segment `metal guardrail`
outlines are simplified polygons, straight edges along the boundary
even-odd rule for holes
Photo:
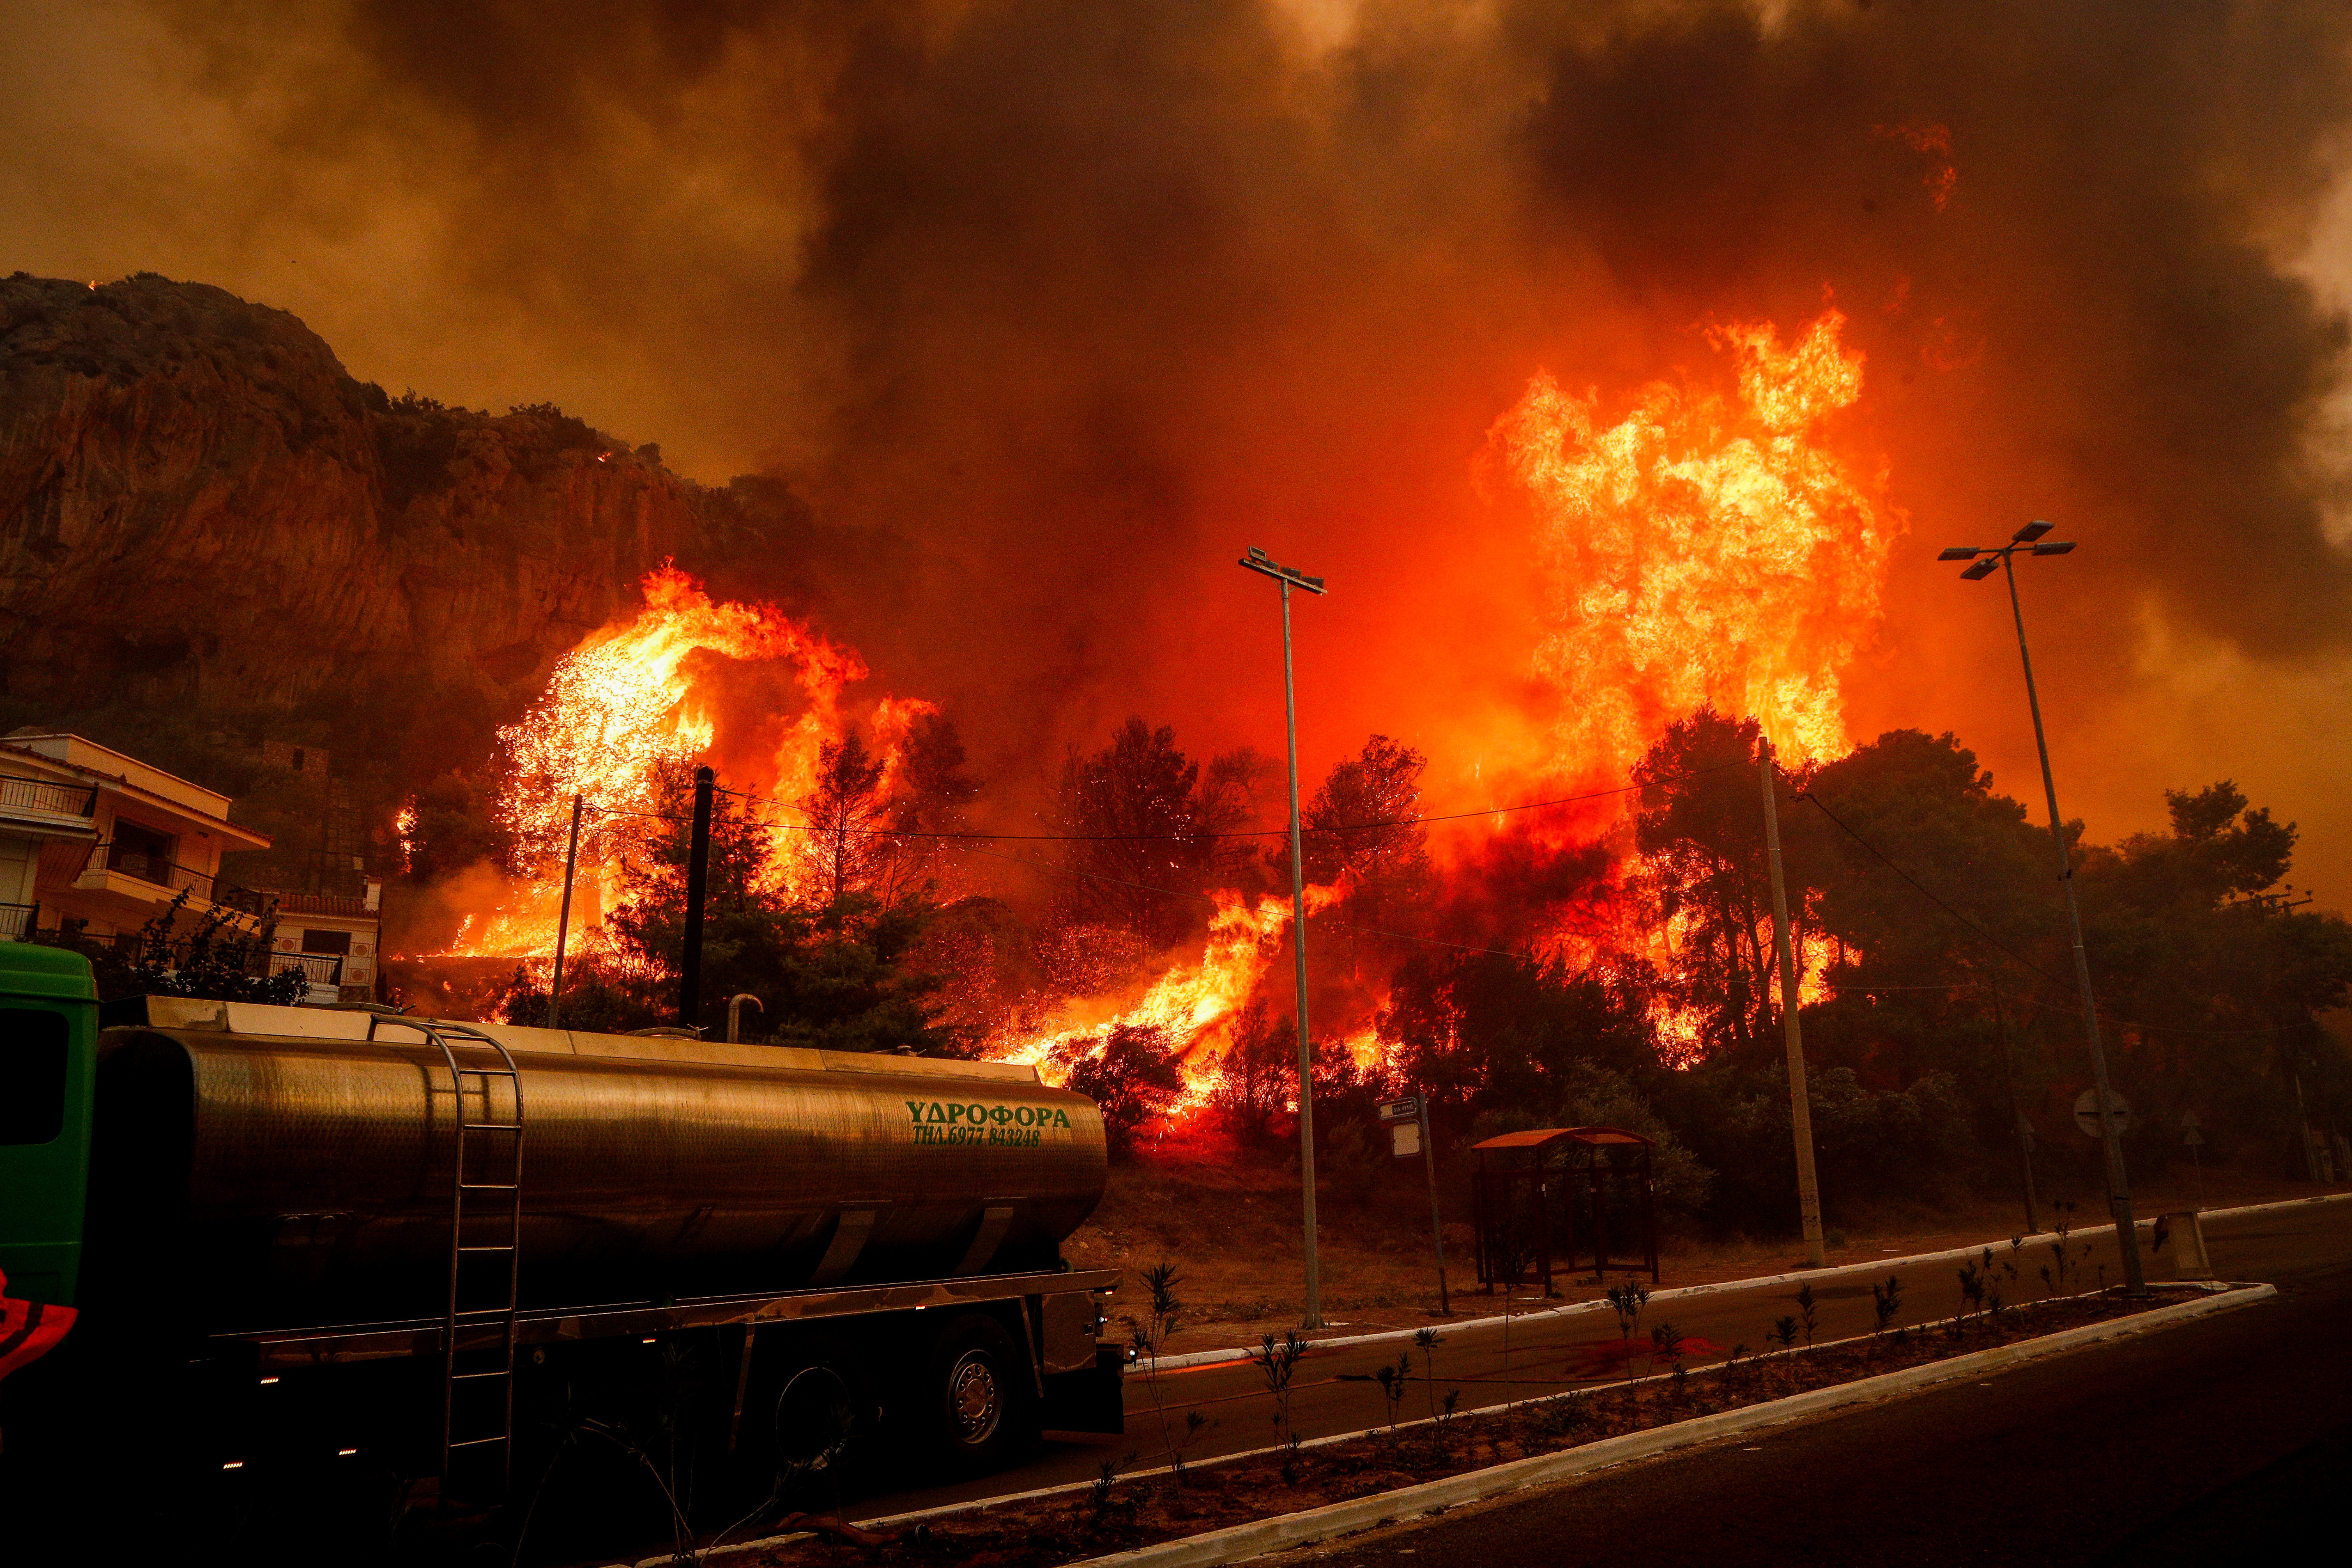
[[[0,774],[0,807],[31,810],[87,818],[94,816],[99,792],[98,785],[83,785],[24,775]]]
[[[37,902],[28,903],[0,903],[0,940],[26,940],[36,930],[39,907]]]
[[[268,973],[272,976],[297,969],[304,973],[310,984],[315,985],[340,985],[343,961],[343,955],[307,953],[272,952],[268,957]]]

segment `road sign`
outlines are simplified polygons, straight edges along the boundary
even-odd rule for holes
[[[1419,1121],[1393,1122],[1391,1126],[1393,1156],[1399,1158],[1408,1158],[1421,1155],[1423,1148]]]
[[[1378,1119],[1384,1123],[1418,1121],[1421,1114],[1421,1103],[1418,1096],[1407,1096],[1399,1099],[1380,1102],[1377,1107]]]
[[[2104,1132],[2099,1113],[2096,1089],[2090,1089],[2078,1096],[2074,1108],[2074,1120],[2084,1134],[2099,1138]],[[2106,1102],[2107,1118],[2117,1136],[2127,1131],[2131,1121],[2131,1112],[2127,1102],[2118,1092],[2109,1089]]]

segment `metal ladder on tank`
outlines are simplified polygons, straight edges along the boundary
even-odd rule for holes
[[[495,1445],[499,1448],[499,1491],[510,1481],[517,1337],[523,1135],[523,1109],[520,1070],[503,1044],[482,1030],[459,1023],[381,1019],[371,1022],[371,1039],[379,1022],[417,1030],[440,1050],[449,1071],[454,1094],[450,1254],[442,1345],[440,1485],[443,1504],[448,1501],[453,1455]],[[503,1300],[469,1308],[461,1303],[461,1278],[467,1259],[505,1257]],[[457,1432],[459,1385],[497,1384],[495,1430],[462,1437]],[[507,1149],[506,1181],[468,1180],[467,1152],[474,1135]],[[498,1337],[482,1350],[495,1352],[495,1364],[458,1371],[460,1331],[493,1325]],[[490,1083],[500,1079],[511,1087],[512,1120],[495,1121],[498,1106]],[[477,1233],[487,1223],[502,1240],[468,1241],[467,1220],[477,1221]],[[498,1065],[466,1066],[460,1052],[487,1053],[494,1053]],[[470,1120],[467,1103],[469,1081],[479,1098],[481,1121]]]

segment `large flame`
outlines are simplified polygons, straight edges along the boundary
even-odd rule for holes
[[[1654,382],[1638,390],[1623,417],[1604,426],[1597,393],[1574,398],[1541,372],[1490,433],[1488,464],[1523,492],[1536,517],[1536,557],[1549,589],[1532,662],[1560,700],[1538,774],[1548,779],[1622,780],[1672,721],[1709,702],[1727,713],[1753,713],[1792,762],[1822,761],[1847,750],[1841,677],[1874,630],[1886,558],[1906,520],[1882,500],[1883,474],[1862,474],[1822,440],[1824,423],[1860,399],[1864,357],[1841,344],[1844,316],[1830,309],[1785,345],[1769,321],[1713,327],[1707,337],[1738,360],[1736,395]],[[1206,1103],[1216,1041],[1259,987],[1290,921],[1287,900],[1267,897],[1252,909],[1230,894],[1221,900],[1200,959],[1175,962],[1129,1006],[1079,1000],[1048,1026],[996,1044],[1007,1057],[1064,1073],[1078,1044],[1121,1023],[1160,1026],[1177,1044],[1188,1088],[1172,1113],[1180,1121]],[[1632,894],[1631,867],[1548,930],[1521,937],[1578,963],[1672,954],[1679,935]],[[1661,1049],[1678,1063],[1698,1058],[1698,1021],[1660,1003]],[[1342,1040],[1361,1066],[1378,1067],[1379,1040],[1362,1020],[1340,1020]],[[1818,1000],[1824,952],[1801,954],[1803,1000]],[[1313,889],[1309,911],[1329,905],[1338,890]]]
[[[718,741],[711,698],[702,688],[695,655],[785,668],[805,704],[763,754],[736,755],[729,782],[788,802],[806,797],[815,781],[822,748],[841,739],[844,690],[868,674],[859,656],[810,631],[770,604],[715,603],[691,575],[667,565],[644,579],[645,607],[629,623],[595,633],[557,664],[541,698],[520,720],[499,732],[504,771],[498,814],[513,834],[524,872],[487,915],[470,919],[454,952],[537,958],[553,952],[573,798],[588,805],[572,911],[580,945],[598,947],[601,919],[620,896],[618,847],[623,833],[663,805],[659,781],[667,771],[704,759]],[[885,786],[894,780],[907,727],[929,704],[885,698],[873,720],[876,748],[886,763]],[[808,874],[782,833],[767,873],[778,886],[796,893]]]
[[[1847,748],[1841,679],[1875,629],[1886,558],[1906,520],[1883,500],[1884,474],[1861,470],[1829,444],[1826,428],[1862,395],[1864,355],[1841,344],[1844,317],[1830,309],[1786,342],[1769,321],[1715,326],[1706,338],[1737,363],[1736,392],[1659,381],[1638,389],[1614,423],[1604,423],[1598,392],[1572,396],[1544,373],[1492,427],[1481,472],[1522,494],[1535,517],[1534,561],[1549,589],[1531,652],[1535,672],[1555,690],[1550,731],[1528,782],[1622,780],[1671,722],[1706,702],[1727,713],[1753,713],[1792,762],[1822,761]],[[810,793],[823,747],[844,733],[844,690],[866,676],[862,660],[766,605],[716,603],[687,574],[665,567],[646,579],[644,612],[588,639],[558,665],[540,702],[499,736],[507,767],[500,810],[536,870],[467,926],[467,951],[528,956],[551,950],[563,844],[574,794],[612,813],[654,810],[663,771],[727,750],[730,778],[793,801]],[[1120,1024],[1159,1026],[1175,1044],[1186,1079],[1179,1120],[1207,1103],[1219,1043],[1262,987],[1290,929],[1289,900],[1221,893],[1199,954],[1177,959],[1138,991],[1056,997],[987,1041],[988,1054],[1063,1077],[1089,1042]],[[1554,910],[1556,929],[1516,936],[1582,963],[1672,953],[1678,934],[1640,905],[1638,868],[1628,864],[1573,910]],[[799,712],[757,744],[721,733],[705,677],[730,661],[782,667],[802,698]],[[591,831],[573,913],[587,940],[618,892],[611,843]],[[910,726],[930,705],[886,697],[866,719],[887,792],[896,783]],[[1380,1042],[1363,1016],[1328,1021],[1360,1066],[1377,1068]],[[1696,1020],[1664,1015],[1657,1021],[1669,1056],[1696,1057]],[[770,875],[797,891],[795,857],[780,852]],[[1345,897],[1344,886],[1308,890],[1310,912]],[[1808,1000],[1823,955],[1807,954]]]
[[[1739,359],[1737,398],[1660,382],[1643,387],[1622,420],[1602,426],[1597,393],[1573,397],[1544,373],[1490,431],[1490,453],[1533,505],[1548,595],[1535,668],[1560,694],[1547,773],[1574,777],[1622,776],[1673,721],[1708,702],[1728,714],[1755,714],[1785,753],[1811,762],[1847,750],[1840,679],[1875,626],[1886,557],[1905,519],[1877,497],[1884,476],[1863,477],[1820,441],[1820,426],[1860,398],[1864,355],[1840,346],[1843,315],[1829,310],[1784,349],[1770,322],[1716,327],[1707,335]]]
[[[1072,1048],[1120,1026],[1153,1026],[1164,1030],[1178,1048],[1186,1087],[1171,1114],[1187,1117],[1206,1103],[1214,1065],[1204,1047],[1252,998],[1276,955],[1294,919],[1289,898],[1263,894],[1253,906],[1235,892],[1220,891],[1199,962],[1172,963],[1130,1006],[1109,1006],[1098,999],[1074,999],[1048,1026],[994,1043],[990,1054],[1001,1059],[1038,1066],[1043,1074],[1059,1082],[1080,1053]],[[1311,884],[1304,891],[1309,915],[1328,908],[1339,895],[1339,889]]]

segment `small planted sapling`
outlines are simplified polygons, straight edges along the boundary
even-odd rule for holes
[[[1960,1293],[1969,1311],[1981,1310],[1987,1286],[1986,1281],[1974,1263],[1961,1265],[1957,1273]]]
[[[1687,1401],[1687,1379],[1684,1363],[1685,1338],[1671,1322],[1663,1321],[1652,1327],[1653,1365],[1662,1360],[1670,1367],[1672,1395],[1678,1405]]]
[[[1814,1342],[1816,1325],[1817,1305],[1810,1282],[1801,1282],[1795,1299],[1799,1308],[1805,1342],[1810,1350]]]
[[[1114,1486],[1120,1468],[1134,1462],[1138,1456],[1131,1452],[1119,1460],[1106,1458],[1099,1462],[1097,1479],[1088,1486],[1089,1530],[1098,1532],[1114,1509]],[[1125,1506],[1131,1513],[1134,1506],[1131,1502]]]
[[[1899,1277],[1891,1275],[1884,1285],[1873,1284],[1872,1289],[1875,1322],[1874,1334],[1883,1337],[1900,1310],[1902,1287]]]
[[[2060,1295],[2067,1292],[2070,1264],[2068,1243],[2071,1232],[2071,1218],[2076,1205],[2073,1203],[2063,1201],[2053,1205],[2053,1227],[2054,1238],[2050,1245],[2056,1273],[2055,1289]]]
[[[1433,1329],[1424,1327],[1417,1331],[1413,1337],[1413,1346],[1423,1352],[1424,1360],[1424,1381],[1433,1421],[1437,1418],[1433,1365],[1433,1349],[1444,1341],[1443,1336]]]
[[[1149,1297],[1145,1320],[1127,1319],[1131,1331],[1130,1344],[1139,1363],[1143,1366],[1163,1445],[1177,1486],[1181,1487],[1183,1471],[1182,1447],[1171,1435],[1167,1415],[1157,1381],[1157,1361],[1184,1307],[1174,1292],[1182,1280],[1171,1260],[1163,1259],[1144,1272],[1143,1281]],[[1186,1445],[1198,1434],[1201,1425],[1197,1418],[1187,1426]]]
[[[1795,1316],[1784,1315],[1778,1319],[1768,1332],[1768,1340],[1780,1345],[1783,1353],[1784,1370],[1792,1391],[1795,1385],[1796,1378],[1793,1362],[1793,1348],[1800,1332],[1800,1325]]]
[[[1621,1339],[1630,1340],[1650,1297],[1646,1289],[1635,1280],[1629,1279],[1607,1291],[1607,1299],[1617,1317],[1621,1331]]]
[[[1295,1331],[1288,1331],[1279,1344],[1270,1333],[1262,1336],[1262,1350],[1251,1358],[1261,1373],[1263,1384],[1274,1403],[1272,1420],[1285,1453],[1281,1470],[1286,1484],[1296,1485],[1297,1478],[1297,1454],[1300,1442],[1291,1423],[1291,1387],[1297,1365],[1306,1353],[1308,1346]]]
[[[1380,1367],[1375,1375],[1385,1403],[1388,1426],[1392,1434],[1397,1424],[1399,1407],[1405,1396],[1411,1370],[1410,1352],[1401,1352],[1398,1363]]]

